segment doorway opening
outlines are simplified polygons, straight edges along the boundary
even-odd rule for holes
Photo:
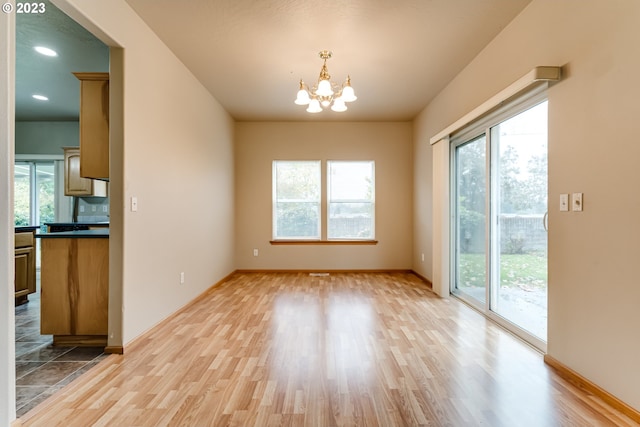
[[[86,223],[99,221],[96,217],[100,214],[108,220],[109,210],[109,198],[70,194],[65,184],[68,170],[63,147],[79,147],[81,83],[72,72],[108,72],[110,67],[110,48],[48,0],[41,3],[41,14],[15,14],[15,135],[13,148],[16,159],[13,178],[15,228],[17,232],[25,228],[41,230],[43,224],[65,224],[82,221]],[[15,351],[16,413],[19,417],[86,370],[102,355],[104,348],[89,348],[52,346],[52,335],[42,335],[40,305],[41,297],[40,245],[42,238],[34,238],[36,263],[28,266],[34,270],[28,277],[35,277],[35,285],[28,298],[21,299],[14,312],[15,328]],[[83,209],[84,219],[72,214],[75,205]]]

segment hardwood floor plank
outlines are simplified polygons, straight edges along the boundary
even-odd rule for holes
[[[543,362],[542,355],[458,301],[438,298],[418,277],[408,273],[332,273],[328,276],[311,276],[305,273],[242,273],[237,273],[127,347],[124,355],[111,355],[66,388],[23,417],[23,426],[254,426],[604,426],[634,426],[633,420],[561,378]]]

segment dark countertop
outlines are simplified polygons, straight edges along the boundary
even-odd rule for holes
[[[15,227],[15,232],[31,232],[35,230],[39,230],[40,228],[40,226],[17,226],[19,227]]]
[[[102,229],[82,230],[61,232],[49,233],[38,233],[34,236],[37,238],[109,238],[109,228],[100,228]]]
[[[109,222],[47,222],[43,224],[47,226],[53,225],[58,226],[79,226],[102,227],[109,227]]]

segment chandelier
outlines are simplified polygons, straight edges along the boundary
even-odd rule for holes
[[[326,63],[327,60],[333,56],[331,51],[324,50],[319,53],[320,58],[324,60],[317,84],[310,89],[301,78],[299,89],[295,103],[298,105],[308,105],[306,111],[310,113],[317,113],[323,111],[323,107],[325,108],[331,106],[331,110],[338,112],[342,112],[347,110],[346,102],[354,102],[357,98],[351,85],[350,77],[349,75],[341,87],[330,81],[331,77],[328,71]]]

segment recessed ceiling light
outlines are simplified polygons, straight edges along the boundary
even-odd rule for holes
[[[54,57],[58,55],[57,52],[49,48],[40,46],[37,46],[33,48],[39,53],[46,56]]]
[[[31,96],[37,100],[44,101],[48,101],[49,99],[48,97],[41,95],[35,94]]]

